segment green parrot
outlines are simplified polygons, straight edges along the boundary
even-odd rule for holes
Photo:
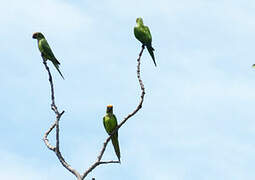
[[[104,127],[107,133],[110,135],[112,132],[117,126],[118,125],[116,116],[113,113],[113,107],[112,105],[108,105],[106,110],[106,114],[103,118],[103,121]],[[118,139],[118,132],[116,132],[111,138],[111,139],[114,149],[119,161],[120,161],[120,151]]]
[[[64,79],[63,75],[62,74],[59,69],[60,62],[59,64],[59,62],[55,57],[47,41],[44,36],[41,32],[37,32],[33,34],[32,38],[33,38],[38,40],[38,47],[41,53],[42,57],[46,60],[48,60],[52,61],[53,64],[56,68],[59,73],[62,77]]]
[[[134,28],[134,34],[136,38],[137,39],[144,45],[142,46],[146,46],[147,49],[152,58],[155,65],[156,66],[157,66],[155,61],[154,52],[153,54],[154,48],[152,46],[152,38],[149,28],[143,24],[143,19],[139,17],[139,18],[136,19],[136,26]]]

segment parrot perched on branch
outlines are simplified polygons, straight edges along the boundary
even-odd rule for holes
[[[136,26],[134,28],[134,34],[137,40],[138,39],[143,45],[144,47],[145,45],[149,53],[152,58],[155,65],[156,66],[157,66],[155,61],[154,52],[153,54],[154,48],[152,46],[152,38],[149,28],[143,24],[143,19],[141,18],[137,18],[136,21]]]
[[[65,78],[63,76],[59,69],[60,62],[59,64],[59,62],[55,57],[47,41],[44,36],[41,32],[37,32],[35,33],[34,33],[32,37],[33,39],[37,39],[38,41],[38,47],[41,53],[41,55],[45,60],[49,60],[52,61],[53,64],[63,79]]]
[[[113,107],[112,105],[108,105],[106,110],[106,114],[103,118],[103,121],[104,127],[107,133],[110,135],[117,126],[118,125],[116,116],[113,113]],[[120,151],[118,139],[118,130],[111,138],[111,139],[114,149],[119,161],[120,161]]]

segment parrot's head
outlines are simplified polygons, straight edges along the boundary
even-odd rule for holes
[[[136,19],[136,23],[139,24],[143,25],[143,19],[140,17]]]
[[[44,38],[44,35],[40,32],[35,32],[32,37],[34,39],[35,39],[39,40]]]
[[[106,113],[113,113],[113,105],[107,105]]]

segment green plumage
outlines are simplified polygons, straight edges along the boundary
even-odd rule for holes
[[[113,107],[111,106],[107,106],[107,109],[106,114],[103,118],[103,121],[104,127],[107,133],[110,135],[117,126],[118,125],[116,116],[113,113]],[[111,138],[111,139],[114,149],[119,161],[120,161],[120,151],[118,139],[118,132],[116,132]]]
[[[38,47],[40,51],[42,56],[45,60],[49,60],[52,61],[53,64],[63,79],[64,79],[64,78],[60,70],[59,71],[59,67],[60,63],[59,62],[55,57],[47,41],[42,33],[38,32],[37,32],[35,33],[34,33],[32,37],[33,37],[33,38],[38,40]]]
[[[155,65],[156,66],[157,66],[156,63],[153,51],[154,51],[154,48],[152,46],[152,38],[149,28],[143,24],[143,22],[142,18],[137,18],[136,21],[136,26],[134,28],[134,34],[137,39],[145,46],[146,46],[147,49],[149,53],[152,58]]]

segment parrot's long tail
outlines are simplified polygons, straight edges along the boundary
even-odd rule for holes
[[[152,58],[155,65],[156,66],[157,66],[155,61],[154,52],[153,54],[154,49],[151,45],[147,45],[146,47],[148,51]]]
[[[61,64],[57,61],[52,63],[54,64],[54,65],[59,73],[63,79],[64,79],[64,78],[60,70],[59,69],[59,64]]]
[[[118,134],[114,134],[111,139],[112,141],[112,142],[114,149],[119,161],[120,161],[120,151],[118,139]]]

